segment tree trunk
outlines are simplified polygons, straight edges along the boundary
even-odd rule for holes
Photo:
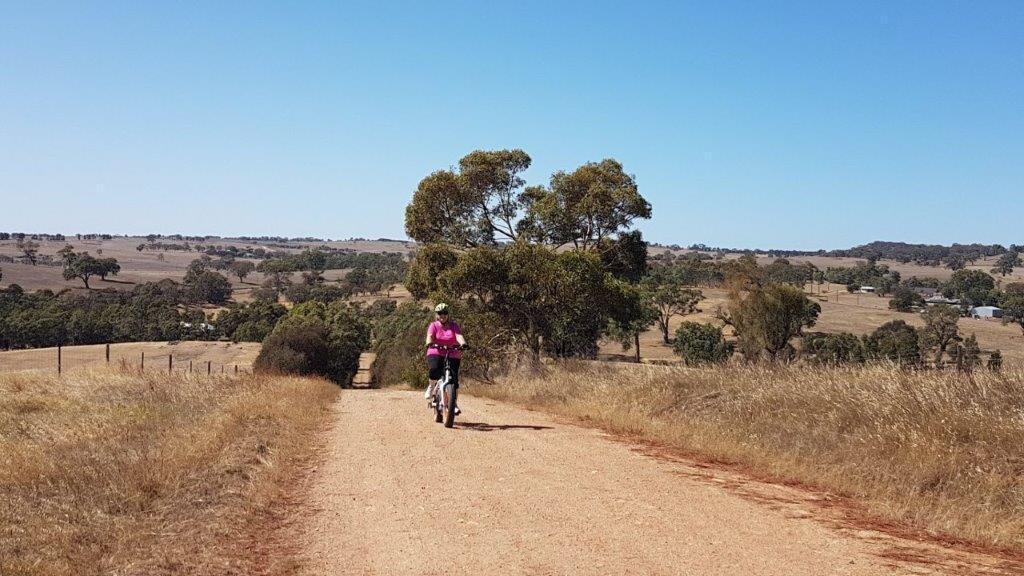
[[[658,321],[663,335],[663,342],[666,344],[670,344],[669,333],[669,328],[668,321],[667,320],[663,321]]]
[[[639,363],[641,362],[640,341],[640,335],[639,331],[634,333],[635,356],[636,362]]]

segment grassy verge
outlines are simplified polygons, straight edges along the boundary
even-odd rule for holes
[[[255,376],[212,378],[96,371],[75,373],[62,379],[35,374],[0,376],[0,575],[183,574],[285,574],[297,568],[289,554],[270,554],[263,548],[273,545],[273,529],[283,489],[299,477],[298,466],[310,456],[310,436],[326,419],[326,408],[338,388],[326,382],[308,379]]]
[[[688,369],[589,363],[559,364],[538,374],[514,375],[501,385],[472,385],[472,393],[586,420],[606,429],[682,449],[710,460],[741,465],[773,479],[811,484],[863,502],[870,516],[930,533],[1009,551],[1024,552],[1024,372],[959,374],[954,371],[910,373],[887,367],[832,369],[805,367],[735,366]]]

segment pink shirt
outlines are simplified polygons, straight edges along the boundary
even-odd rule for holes
[[[455,335],[461,335],[461,330],[457,323],[453,321],[449,321],[445,326],[440,321],[435,320],[428,326],[428,337],[432,337],[432,342],[440,345],[451,346],[455,346],[459,344]],[[428,356],[443,356],[444,352],[435,348],[428,348],[427,353]],[[450,352],[450,358],[457,359],[461,357],[461,352],[457,350]]]

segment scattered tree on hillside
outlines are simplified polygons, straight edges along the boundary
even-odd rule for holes
[[[313,286],[323,284],[325,280],[321,271],[317,270],[309,270],[302,273],[301,277],[304,285]]]
[[[248,261],[235,261],[230,264],[229,268],[234,275],[238,277],[240,282],[244,282],[244,278],[256,270],[255,264]]]
[[[965,269],[967,265],[967,258],[960,254],[951,254],[943,260],[948,268],[955,271],[959,271]]]
[[[999,295],[995,287],[995,279],[983,271],[971,269],[964,269],[954,272],[943,293],[960,299],[963,303],[976,306],[996,303]]]
[[[1020,266],[1020,254],[1015,251],[1008,251],[999,257],[995,265],[991,270],[993,274],[997,273],[1004,277],[1013,273],[1015,267]]]
[[[925,300],[920,294],[908,288],[901,287],[895,291],[889,303],[889,308],[901,312],[911,312],[916,308],[925,306]]]
[[[1018,324],[1024,332],[1024,293],[1009,293],[1002,299],[1001,306],[1004,314],[1003,319],[1004,322],[1010,322]]]
[[[369,276],[368,271],[364,268],[355,268],[347,273],[345,279],[352,287],[353,290],[358,293],[369,292],[368,288]]]
[[[659,272],[655,272],[647,276],[641,283],[647,298],[655,308],[657,312],[656,322],[661,333],[665,344],[669,344],[670,324],[671,319],[677,316],[685,316],[696,312],[698,303],[703,299],[703,294],[699,290],[683,288],[671,278]]]
[[[39,243],[26,238],[23,236],[17,240],[16,245],[18,249],[22,254],[21,258],[34,266],[38,263],[38,255]]]
[[[926,325],[921,329],[921,341],[923,349],[935,351],[934,362],[937,367],[941,367],[946,352],[950,345],[960,341],[960,337],[957,324],[960,316],[958,310],[945,305],[931,306],[921,314]]]
[[[275,295],[282,292],[290,286],[292,285],[290,274],[283,272],[273,272],[269,273],[266,273],[264,281],[262,285],[265,289],[274,290]]]
[[[98,259],[93,257],[86,252],[76,253],[65,251],[69,246],[62,250],[63,268],[63,279],[68,280],[77,278],[82,280],[86,288],[90,289],[89,279],[94,276],[99,276],[104,279],[109,275],[117,275],[121,269],[115,258],[108,258]]]
[[[748,361],[763,357],[778,360],[791,358],[794,351],[790,341],[795,337],[802,335],[803,328],[813,326],[821,310],[820,305],[807,298],[801,289],[793,286],[773,284],[748,290],[731,289],[727,310],[719,310],[719,318],[736,331],[739,347]]]

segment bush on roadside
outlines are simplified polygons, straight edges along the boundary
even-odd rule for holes
[[[424,341],[427,327],[433,318],[432,312],[419,303],[408,302],[398,307],[395,312],[379,320],[374,326],[376,358],[373,365],[373,375],[375,386],[391,386],[406,383],[414,387],[426,388],[425,352]]]
[[[361,352],[369,347],[370,325],[358,315],[358,311],[345,303],[337,302],[328,306],[318,302],[309,302],[295,308],[285,317],[278,322],[273,331],[264,341],[254,366],[258,371],[321,376],[345,386],[349,385],[358,368],[358,360]]]

